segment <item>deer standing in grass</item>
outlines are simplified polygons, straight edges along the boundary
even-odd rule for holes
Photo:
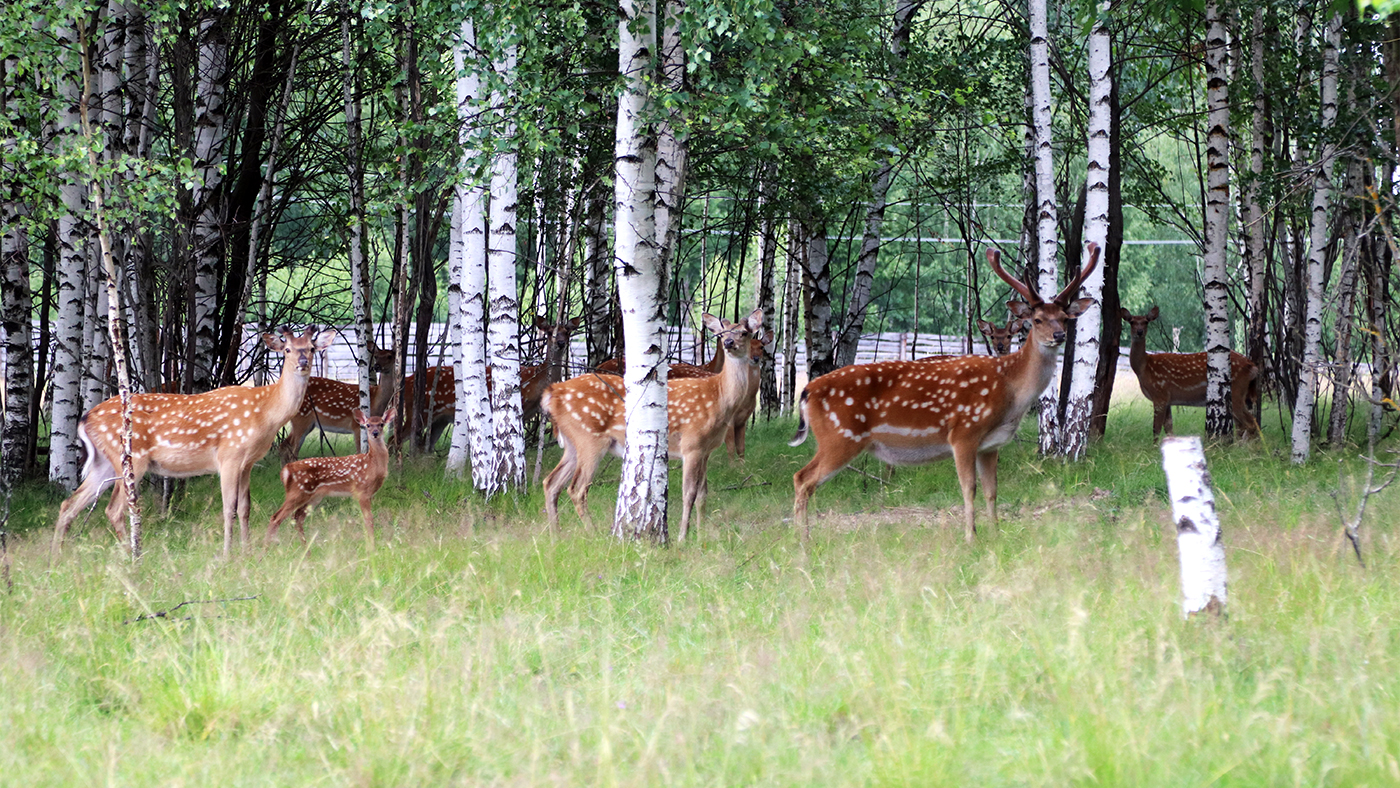
[[[319,427],[324,433],[353,434],[356,454],[361,451],[360,430],[357,425],[359,410],[359,390],[357,386],[337,380],[321,377],[312,377],[300,407],[288,424],[287,434],[279,445],[279,453],[284,463],[296,460],[306,437],[313,427]],[[372,358],[372,369],[378,372],[385,385],[370,386],[371,413],[382,413],[391,396],[397,369],[397,354],[391,349],[381,350],[370,340],[367,345]]]
[[[372,501],[387,476],[388,450],[384,440],[384,430],[396,413],[392,406],[380,416],[372,416],[355,410],[355,421],[367,431],[368,443],[367,452],[343,457],[313,457],[289,463],[282,468],[281,479],[285,489],[285,500],[271,519],[265,542],[270,542],[287,516],[293,516],[298,533],[305,543],[304,522],[308,509],[327,496],[354,497],[361,508],[367,545],[373,546],[374,536]]]
[[[721,372],[710,376],[667,380],[668,450],[672,458],[680,457],[683,465],[683,495],[679,540],[687,538],[692,508],[699,518],[707,491],[706,473],[709,456],[730,435],[734,416],[745,396],[752,397],[750,378],[754,366],[752,344],[762,328],[763,310],[756,310],[738,324],[704,314],[705,326],[717,335],[726,355]],[[622,457],[626,438],[625,386],[622,377],[593,372],[547,387],[541,404],[555,424],[555,432],[565,452],[544,483],[546,508],[550,524],[558,526],[557,499],[566,485],[579,518],[591,527],[586,497],[600,461],[608,451]]]
[[[1176,406],[1206,407],[1207,353],[1147,353],[1145,336],[1148,325],[1159,317],[1159,309],[1154,305],[1146,314],[1136,316],[1121,308],[1120,315],[1130,332],[1131,342],[1129,358],[1131,367],[1137,376],[1142,394],[1153,403],[1153,436],[1155,441],[1164,429],[1168,436],[1173,434],[1171,407]],[[1260,428],[1252,412],[1259,398],[1258,367],[1241,354],[1231,351],[1231,407],[1237,430],[1245,437],[1259,437]]]
[[[575,318],[560,324],[550,324],[543,318],[537,317],[533,326],[545,336],[545,362],[521,367],[522,423],[539,414],[541,397],[547,386],[564,378],[565,367],[564,360],[567,354],[571,336],[581,323],[581,318]],[[427,380],[430,417],[429,447],[435,446],[441,435],[455,420],[456,403],[455,372],[452,366],[434,366],[426,369],[423,376]],[[412,403],[418,376],[408,375],[403,382],[402,403]],[[488,391],[491,384],[491,371],[489,366],[485,372]]]
[[[233,519],[239,519],[241,543],[248,541],[249,483],[252,466],[270,450],[276,434],[298,409],[306,392],[315,355],[332,344],[336,332],[310,328],[300,338],[284,328],[279,335],[264,334],[266,346],[285,355],[280,376],[275,384],[258,387],[230,386],[192,395],[147,393],[132,395],[132,468],[138,482],[148,470],[160,476],[183,478],[218,472],[220,476],[223,508],[225,558],[230,552]],[[120,399],[114,396],[93,408],[79,422],[78,433],[86,453],[82,485],[61,505],[52,547],[59,550],[71,524],[117,478],[122,459],[121,439],[122,425]],[[127,497],[115,489],[105,511],[121,542],[127,540],[123,520]]]
[[[811,461],[794,475],[794,519],[808,531],[807,504],[814,490],[865,451],[892,465],[922,464],[952,455],[963,495],[966,539],[971,542],[975,534],[974,493],[980,480],[990,520],[996,523],[996,475],[999,448],[1013,439],[1024,414],[1044,391],[1056,369],[1068,322],[1094,303],[1093,298],[1073,299],[1098,262],[1098,246],[1089,244],[1089,263],[1052,301],[1043,301],[1031,283],[1023,283],[1003,271],[997,250],[986,252],[990,268],[1026,300],[1007,303],[1014,317],[1030,321],[1030,335],[1018,351],[1001,357],[963,356],[933,361],[896,361],[846,367],[812,380],[801,393],[798,432],[789,445],[800,445],[810,433],[817,439],[817,452]]]

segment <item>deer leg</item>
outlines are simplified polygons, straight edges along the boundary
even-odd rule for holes
[[[1153,440],[1157,440],[1164,427],[1170,436],[1170,406],[1153,402]]]
[[[953,456],[964,503],[965,527],[965,539],[969,544],[975,539],[975,514],[974,503],[978,460],[976,452],[976,445],[959,443],[953,446]]]
[[[309,429],[309,424],[295,417],[288,423],[287,434],[279,445],[278,450],[283,464],[293,461],[297,458]]]
[[[795,497],[793,511],[794,524],[802,524],[806,536],[811,536],[807,512],[808,501],[817,487],[824,483],[842,469],[864,450],[864,445],[851,441],[842,440],[839,436],[833,435],[827,446],[822,446],[819,440],[817,453],[810,462],[794,475]]]
[[[564,449],[563,455],[554,469],[549,473],[544,482],[545,504],[547,516],[551,526],[558,528],[558,498],[563,488],[569,485],[575,475],[577,466],[577,454],[570,442],[561,438]]]
[[[372,505],[373,493],[359,497],[359,502],[364,522],[366,543],[369,548],[373,550],[374,542],[374,527],[372,509]]]
[[[572,482],[569,487],[569,493],[579,517],[590,530],[594,526],[587,505],[587,494],[602,458],[603,453],[600,449],[589,446],[587,455],[582,455],[577,458]]]
[[[224,536],[223,556],[226,560],[230,556],[233,530],[233,523],[236,517],[239,504],[239,472],[237,468],[226,464],[221,470],[220,474]]]
[[[55,553],[59,551],[73,520],[95,501],[105,487],[110,483],[110,479],[103,479],[93,472],[70,497],[61,504],[51,549]]]
[[[297,508],[294,515],[294,523],[300,537],[301,541],[305,544],[307,540],[304,528],[304,523],[311,504],[308,503]]]
[[[977,455],[977,473],[978,481],[981,486],[987,509],[987,514],[991,523],[995,525],[998,521],[996,509],[998,450],[992,450]]]
[[[680,527],[679,542],[683,542],[687,539],[689,522],[692,508],[695,509],[698,524],[706,493],[706,476],[708,456],[701,456],[692,461],[688,458],[683,461],[683,502]]]
[[[246,548],[250,539],[251,481],[252,466],[251,462],[246,468],[242,469],[239,475],[238,498],[238,513],[240,528],[240,549]]]

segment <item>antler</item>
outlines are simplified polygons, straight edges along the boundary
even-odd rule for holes
[[[1088,264],[1082,267],[1078,275],[1056,296],[1055,301],[1063,305],[1073,298],[1080,287],[1097,265],[1099,258],[1099,245],[1095,242],[1089,242],[1087,246],[1090,258]]]
[[[1041,303],[1042,299],[1024,283],[1007,273],[1000,264],[1000,254],[999,250],[989,248],[986,253],[988,262],[993,271],[1004,280],[1017,292],[1031,304]]]

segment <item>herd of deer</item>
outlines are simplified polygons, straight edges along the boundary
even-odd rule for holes
[[[1007,302],[1012,318],[1004,328],[978,321],[994,352],[991,356],[940,356],[848,366],[810,381],[801,394],[795,447],[812,434],[818,446],[814,458],[794,475],[794,519],[807,529],[807,504],[815,489],[866,451],[892,465],[918,464],[952,456],[963,496],[966,540],[975,536],[974,497],[980,482],[989,518],[995,523],[998,450],[1013,438],[1022,419],[1052,378],[1068,323],[1093,304],[1093,298],[1074,298],[1100,258],[1097,245],[1089,244],[1089,262],[1061,292],[1046,302],[1032,285],[1003,271],[997,250],[987,251],[989,266],[1023,299]],[[372,499],[385,480],[388,454],[384,433],[396,414],[389,385],[371,387],[372,415],[360,412],[358,390],[349,384],[310,375],[314,356],[332,343],[336,332],[311,328],[300,337],[285,329],[262,337],[267,347],[285,356],[278,381],[262,387],[232,386],[192,395],[158,393],[132,394],[131,461],[136,481],[148,471],[171,478],[219,473],[223,500],[224,554],[229,553],[235,517],[247,543],[251,469],[268,452],[279,429],[289,427],[280,449],[285,501],[271,518],[267,539],[291,516],[304,540],[303,522],[308,508],[325,496],[353,496],[361,507],[367,542],[373,543]],[[667,383],[669,454],[682,460],[683,496],[679,538],[686,539],[692,514],[703,511],[708,457],[724,442],[742,459],[745,427],[754,410],[764,349],[771,340],[761,309],[736,323],[705,314],[704,325],[716,335],[717,353],[707,365],[671,364]],[[558,526],[558,497],[566,487],[580,520],[591,524],[586,495],[603,456],[623,453],[626,433],[625,388],[620,361],[605,362],[594,371],[564,380],[564,359],[577,319],[556,326],[536,320],[546,339],[546,361],[521,368],[523,410],[527,418],[542,410],[550,418],[564,454],[543,484],[548,522]],[[1121,312],[1131,331],[1130,363],[1154,409],[1153,435],[1170,431],[1172,405],[1205,405],[1206,354],[1146,353],[1145,328],[1159,313],[1155,306],[1143,316]],[[61,506],[52,548],[58,551],[72,522],[119,476],[123,414],[117,396],[92,409],[80,421],[77,434],[87,453],[81,486]],[[423,374],[433,444],[455,415],[455,383],[452,367],[432,367]],[[1232,354],[1232,409],[1243,433],[1258,436],[1259,427],[1251,412],[1258,399],[1257,367],[1239,354]],[[295,460],[306,435],[314,427],[355,435],[356,455]],[[115,490],[105,511],[118,537],[125,540],[126,497]],[[396,377],[396,354],[370,346],[375,365],[386,381]],[[403,379],[402,400],[410,403],[417,382],[412,374]],[[359,453],[361,426],[369,437],[367,452]],[[1019,350],[1010,351],[1013,338],[1028,333]]]

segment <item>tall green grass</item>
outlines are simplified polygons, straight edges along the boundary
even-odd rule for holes
[[[980,520],[977,543],[962,543],[961,500],[951,462],[898,470],[887,482],[877,462],[824,484],[813,499],[812,539],[800,540],[790,524],[791,474],[811,457],[812,445],[787,448],[791,422],[752,429],[746,463],[715,455],[700,540],[668,549],[618,541],[582,526],[565,500],[560,532],[545,527],[539,490],[486,504],[429,460],[409,461],[377,497],[378,549],[366,552],[354,504],[331,500],[311,514],[307,546],[285,529],[280,543],[221,562],[217,481],[193,480],[170,516],[149,516],[147,554],[135,567],[113,545],[99,507],[52,562],[47,546],[59,496],[31,487],[15,500],[12,589],[0,598],[0,783],[16,785],[1047,785],[1392,785],[1400,783],[1400,590],[1391,492],[1373,501],[1363,570],[1344,547],[1332,512],[1338,460],[1349,473],[1361,469],[1352,449],[1295,469],[1276,430],[1261,444],[1208,449],[1231,567],[1228,619],[1180,619],[1176,551],[1149,414],[1139,406],[1115,410],[1109,439],[1078,465],[1036,458],[1029,428],[1001,457],[1000,526]],[[272,458],[255,474],[254,537],[260,539],[281,495]],[[609,522],[618,465],[611,460],[591,494],[595,520]],[[132,621],[187,600],[249,598],[186,606],[166,617]],[[1177,415],[1178,432],[1200,427],[1189,411]]]

